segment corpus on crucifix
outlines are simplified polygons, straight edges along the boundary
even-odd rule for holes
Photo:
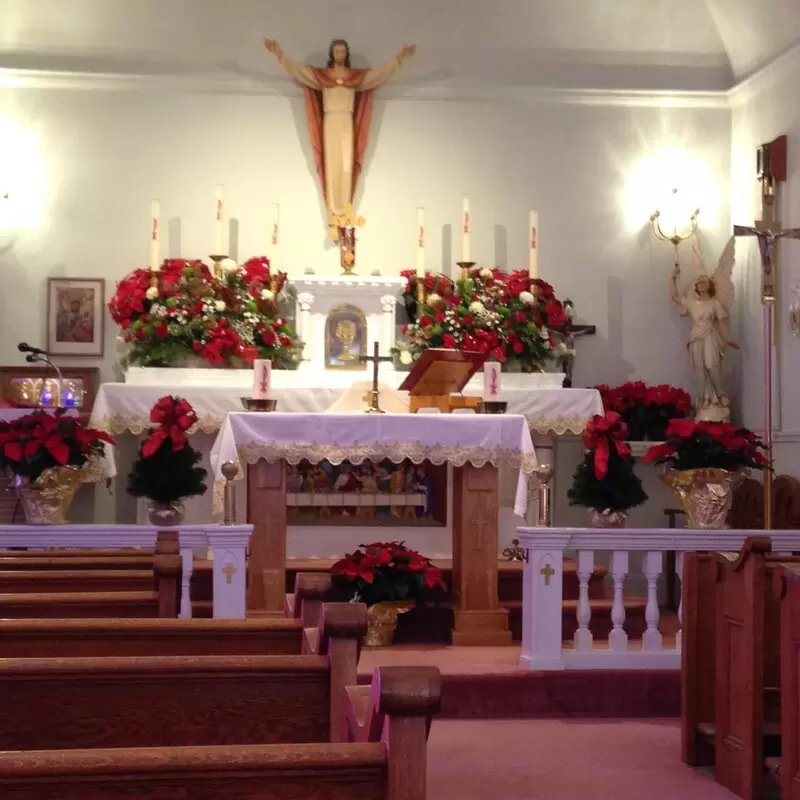
[[[375,341],[372,356],[360,356],[362,362],[373,362],[373,384],[369,396],[370,406],[366,409],[366,413],[386,413],[380,408],[379,399],[379,385],[378,381],[379,373],[379,366],[380,362],[385,362],[392,361],[392,357],[381,357],[379,354],[379,343]]]
[[[345,39],[335,39],[329,47],[328,62],[326,68],[318,68],[290,58],[275,40],[264,39],[266,50],[276,56],[281,67],[304,88],[310,137],[317,169],[325,196],[329,217],[341,217],[351,208],[355,189],[363,164],[368,138],[372,109],[372,91],[382,85],[392,77],[406,59],[414,55],[416,45],[404,46],[395,57],[378,67],[371,69],[353,69],[350,64],[350,47]]]
[[[800,239],[800,228],[784,229],[777,218],[779,185],[786,180],[787,136],[782,136],[768,144],[762,145],[758,152],[758,178],[761,184],[762,196],[762,218],[752,226],[734,226],[734,236],[757,236],[761,260],[762,274],[761,300],[763,307],[764,389],[764,436],[770,460],[772,456],[773,424],[773,358],[774,336],[774,307],[777,296],[777,245],[781,238]],[[769,469],[764,472],[764,528],[768,530],[772,528],[772,473]]]

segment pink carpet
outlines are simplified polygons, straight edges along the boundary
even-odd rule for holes
[[[428,800],[485,800],[490,797],[505,800],[580,800],[587,798],[602,800],[732,800],[735,796],[714,782],[713,777],[682,764],[679,759],[680,724],[675,720],[593,721],[522,720],[518,721],[435,720],[429,740]]]

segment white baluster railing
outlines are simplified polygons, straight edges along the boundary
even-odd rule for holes
[[[181,586],[180,617],[191,617],[191,603],[189,593],[191,574],[192,552],[194,548],[211,548],[213,568],[213,617],[219,619],[244,619],[246,610],[246,552],[253,529],[252,525],[185,525],[169,529],[177,532],[183,568]],[[25,547],[36,550],[51,548],[73,549],[155,548],[158,529],[152,525],[92,524],[45,525],[0,525],[0,548]]]
[[[590,669],[679,669],[682,640],[680,627],[672,641],[665,641],[659,628],[660,616],[657,593],[658,581],[663,569],[663,552],[677,551],[676,568],[678,579],[682,578],[684,552],[739,550],[747,537],[769,535],[774,553],[800,552],[800,531],[661,529],[642,528],[606,529],[520,527],[517,535],[524,552],[522,643],[521,667],[535,670]],[[607,647],[594,641],[590,628],[592,618],[590,588],[595,555],[599,551],[611,552],[609,572],[612,584],[611,630]],[[642,553],[642,572],[645,584],[645,630],[641,641],[630,641],[625,630],[625,580],[629,577],[629,556],[631,552]],[[562,614],[564,558],[567,550],[577,552],[578,601],[576,614],[577,630],[572,641],[565,646],[562,640]],[[678,625],[682,625],[683,604],[682,599],[678,610]]]

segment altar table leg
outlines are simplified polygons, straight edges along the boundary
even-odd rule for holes
[[[247,607],[248,613],[283,616],[286,591],[285,583],[287,520],[286,493],[286,470],[284,461],[270,463],[262,459],[247,468],[247,520],[254,525],[248,563]]]
[[[498,514],[499,502],[498,469],[491,465],[476,467],[469,464],[453,469],[453,587],[454,615],[453,646],[511,645],[511,633],[508,626],[508,610],[499,607],[497,583],[498,577]]]

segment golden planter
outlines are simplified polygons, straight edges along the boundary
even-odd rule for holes
[[[400,614],[410,611],[414,606],[413,601],[383,601],[367,607],[368,627],[363,643],[367,647],[379,647],[392,645]]]
[[[608,509],[603,510],[592,508],[587,509],[591,528],[624,528],[627,520],[627,513],[620,511],[615,511]]]
[[[67,522],[67,515],[77,490],[86,480],[86,473],[83,468],[64,466],[45,470],[35,481],[17,475],[13,476],[12,484],[25,514],[27,523],[36,525],[63,524]]]
[[[668,470],[660,478],[671,489],[687,515],[690,528],[705,529],[723,529],[727,527],[726,521],[732,505],[734,491],[743,482],[747,471],[732,472],[715,468],[700,468],[689,470]]]

